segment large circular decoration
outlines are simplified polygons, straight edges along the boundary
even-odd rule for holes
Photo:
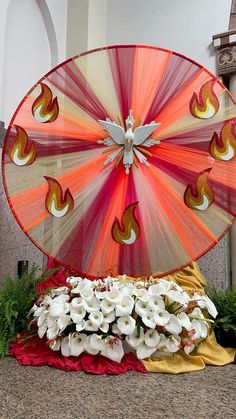
[[[159,48],[139,45],[135,46],[127,45],[102,48],[73,57],[52,70],[33,87],[20,104],[10,124],[5,141],[3,157],[4,180],[7,197],[13,212],[22,229],[45,254],[55,257],[62,264],[89,277],[100,277],[125,273],[136,277],[153,275],[162,276],[178,269],[201,256],[216,244],[232,223],[236,213],[236,105],[224,86],[215,76],[198,64],[177,53]]]

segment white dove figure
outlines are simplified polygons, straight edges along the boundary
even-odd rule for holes
[[[123,163],[125,167],[126,174],[130,174],[129,173],[130,168],[134,161],[134,153],[139,161],[147,166],[149,166],[146,156],[143,155],[141,151],[136,148],[135,146],[150,147],[161,142],[158,140],[148,139],[149,137],[161,123],[152,122],[148,124],[137,127],[133,132],[133,128],[134,120],[132,114],[132,110],[130,110],[128,116],[126,120],[126,132],[123,127],[114,121],[112,122],[108,117],[105,122],[104,120],[98,120],[98,121],[106,132],[111,136],[103,140],[98,140],[98,143],[103,144],[109,147],[119,146],[114,152],[110,154],[108,158],[105,160],[104,165],[111,163],[122,151],[123,159]],[[119,162],[121,158],[118,158],[118,162]]]

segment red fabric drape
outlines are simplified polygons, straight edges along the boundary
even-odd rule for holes
[[[94,356],[89,354],[83,353],[78,357],[65,357],[58,351],[52,351],[46,344],[46,340],[34,337],[26,344],[17,342],[13,342],[10,347],[10,354],[16,358],[21,365],[40,366],[46,365],[66,371],[83,371],[87,373],[100,375],[103,374],[110,374],[117,375],[130,371],[147,372],[147,371],[140,361],[131,353],[125,354],[121,362],[122,363],[117,363],[108,359],[108,358],[98,355]]]
[[[69,273],[64,269],[51,257],[48,257],[47,269],[58,268],[58,271],[53,274],[47,279],[41,283],[37,285],[36,289],[38,290],[36,291],[43,291],[44,289],[54,287],[54,288],[64,286],[66,285],[66,279],[69,275]]]

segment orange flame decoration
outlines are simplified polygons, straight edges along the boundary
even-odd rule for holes
[[[18,166],[28,166],[32,164],[35,160],[36,158],[36,152],[35,145],[31,142],[29,141],[28,136],[26,132],[22,127],[15,125],[14,124],[16,131],[16,135],[15,140],[11,147],[9,151],[9,156],[12,162],[16,164]]]
[[[138,202],[137,202],[128,206],[124,211],[122,215],[121,222],[121,226],[119,221],[116,217],[115,220],[112,226],[112,236],[115,241],[120,244],[133,244],[138,238],[140,234],[140,230],[139,225],[134,213],[135,209],[138,204]]]
[[[219,137],[215,131],[214,133],[211,140],[210,145],[210,153],[214,158],[219,160],[228,161],[235,157],[236,151],[236,139],[233,130],[234,125],[232,121],[229,121],[224,124]]]
[[[200,88],[199,96],[195,93],[194,92],[190,102],[190,111],[193,116],[197,118],[204,119],[208,119],[212,117],[218,112],[219,108],[219,103],[218,99],[213,90],[214,80],[210,80],[202,85],[201,90]]]
[[[55,179],[51,177],[44,176],[48,183],[49,188],[46,196],[45,203],[46,210],[55,217],[60,218],[66,215],[73,210],[74,206],[74,200],[68,188],[64,194],[64,199],[63,196],[63,192],[60,183]]]
[[[188,184],[184,194],[184,201],[187,206],[192,209],[201,210],[206,210],[213,202],[214,197],[213,192],[208,182],[208,178],[211,168],[208,168],[198,174],[197,178],[194,183]]]
[[[42,83],[40,83],[42,89],[40,95],[37,97],[32,106],[32,113],[36,121],[39,122],[43,123],[52,122],[57,118],[59,111],[58,101],[56,96],[53,100],[53,95],[51,90],[46,84]]]

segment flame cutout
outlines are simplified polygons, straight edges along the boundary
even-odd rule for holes
[[[68,188],[66,190],[64,194],[64,199],[63,196],[63,192],[60,183],[55,179],[51,177],[44,176],[48,183],[49,188],[46,196],[45,203],[46,210],[55,217],[60,218],[66,215],[73,210],[74,206],[74,201],[72,196]]]
[[[195,93],[194,92],[190,102],[190,111],[193,116],[197,118],[204,119],[208,119],[212,117],[218,112],[219,108],[219,103],[218,99],[213,90],[214,80],[210,80],[202,85],[201,90],[200,88],[199,96]]]
[[[209,168],[199,173],[196,179],[192,184],[188,184],[184,194],[184,201],[187,206],[192,209],[201,210],[206,210],[213,202],[214,197],[213,192],[208,182],[208,178],[211,168]]]
[[[28,136],[26,132],[22,127],[15,125],[16,133],[16,135],[15,140],[11,147],[9,151],[9,156],[12,162],[18,166],[28,166],[32,164],[35,160],[36,158],[36,154],[35,145],[31,142],[29,141]]]
[[[119,221],[116,217],[115,220],[112,226],[112,236],[115,241],[120,244],[127,244],[129,245],[134,243],[138,238],[140,234],[140,230],[139,225],[134,213],[135,209],[138,204],[138,202],[137,202],[128,206],[124,211],[122,215],[121,222],[121,226]]]
[[[53,95],[51,90],[46,84],[42,83],[40,83],[42,91],[41,92],[39,96],[37,97],[32,106],[32,113],[36,121],[39,122],[43,123],[52,122],[57,118],[59,112],[59,108],[57,98],[56,96],[53,100]]]
[[[215,131],[214,133],[211,140],[210,145],[210,153],[214,158],[219,160],[228,161],[235,157],[236,153],[236,139],[233,130],[234,125],[232,121],[227,121],[224,125],[220,133],[220,137]]]

